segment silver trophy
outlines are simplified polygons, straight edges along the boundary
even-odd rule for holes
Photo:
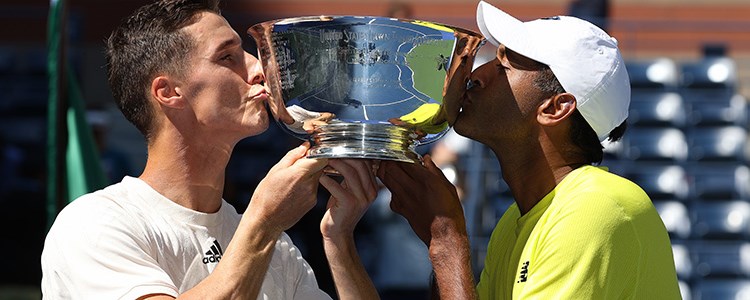
[[[454,52],[459,42],[456,32],[481,37],[476,33],[456,27],[422,21],[377,17],[345,16],[317,16],[283,19],[256,24],[248,29],[248,33],[255,39],[272,98],[270,105],[277,121],[288,134],[313,142],[308,157],[381,159],[408,162],[416,162],[421,158],[415,151],[416,146],[432,142],[440,138],[448,129],[448,123],[439,116],[443,98],[443,89]]]

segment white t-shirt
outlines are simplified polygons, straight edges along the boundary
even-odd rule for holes
[[[47,235],[41,259],[43,275],[41,287],[46,299],[135,299],[143,295],[161,293],[176,296],[198,284],[213,271],[230,241],[242,217],[231,205],[224,201],[218,212],[210,214],[190,210],[167,199],[141,180],[126,176],[123,181],[96,192],[82,196],[64,208]],[[282,234],[276,244],[258,299],[331,299],[328,295],[319,289],[313,271],[286,234]]]

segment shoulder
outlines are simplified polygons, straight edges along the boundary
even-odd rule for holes
[[[45,244],[45,248],[51,244],[55,244],[62,248],[78,247],[84,245],[95,247],[103,241],[116,237],[120,240],[127,240],[132,242],[142,239],[145,235],[145,211],[139,208],[128,186],[118,183],[101,190],[81,196],[66,206],[58,215],[48,233]],[[80,246],[74,246],[77,242]]]
[[[111,218],[125,214],[125,210],[116,198],[112,196],[110,188],[107,189],[83,195],[67,205],[64,208],[58,215],[55,220],[53,227],[84,225],[90,225],[107,218]]]
[[[573,193],[597,193],[607,195],[623,195],[629,197],[638,197],[649,198],[638,185],[627,179],[616,174],[608,172],[604,167],[584,166],[570,173],[568,178],[564,179],[558,187],[561,191]]]
[[[643,233],[643,227],[657,224],[660,219],[649,197],[639,186],[624,178],[601,169],[589,166],[570,174],[573,176],[564,180],[556,189],[556,193],[552,203],[542,219],[542,223],[552,230],[559,232],[570,230],[571,234],[610,239],[617,236],[633,238]]]
[[[647,210],[652,210],[653,206],[649,197],[638,185],[627,179],[597,167],[587,166],[573,172],[556,187],[556,193],[553,207],[582,213],[593,214],[604,212],[629,215],[640,214]]]
[[[92,225],[99,222],[107,222],[127,217],[135,211],[133,201],[129,201],[132,197],[127,186],[121,183],[117,183],[98,191],[83,195],[70,203],[60,212],[55,220],[54,224],[59,226],[80,224],[83,225]]]

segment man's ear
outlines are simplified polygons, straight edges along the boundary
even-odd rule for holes
[[[174,79],[167,76],[158,76],[151,82],[150,92],[152,95],[160,105],[172,108],[181,108],[185,106],[185,101],[181,92]]]
[[[555,126],[569,117],[575,110],[577,106],[576,97],[569,93],[559,93],[543,101],[539,108],[539,113],[537,114],[538,122],[545,126]]]

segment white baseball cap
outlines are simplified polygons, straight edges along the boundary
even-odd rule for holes
[[[595,25],[575,17],[559,16],[523,22],[481,0],[477,10],[477,23],[482,33],[489,42],[497,46],[501,43],[511,50],[541,63],[548,65],[565,90],[576,97],[578,110],[596,133],[601,141],[605,140],[613,129],[618,126],[627,118],[630,99],[630,83],[625,64],[617,47],[617,41]]]

